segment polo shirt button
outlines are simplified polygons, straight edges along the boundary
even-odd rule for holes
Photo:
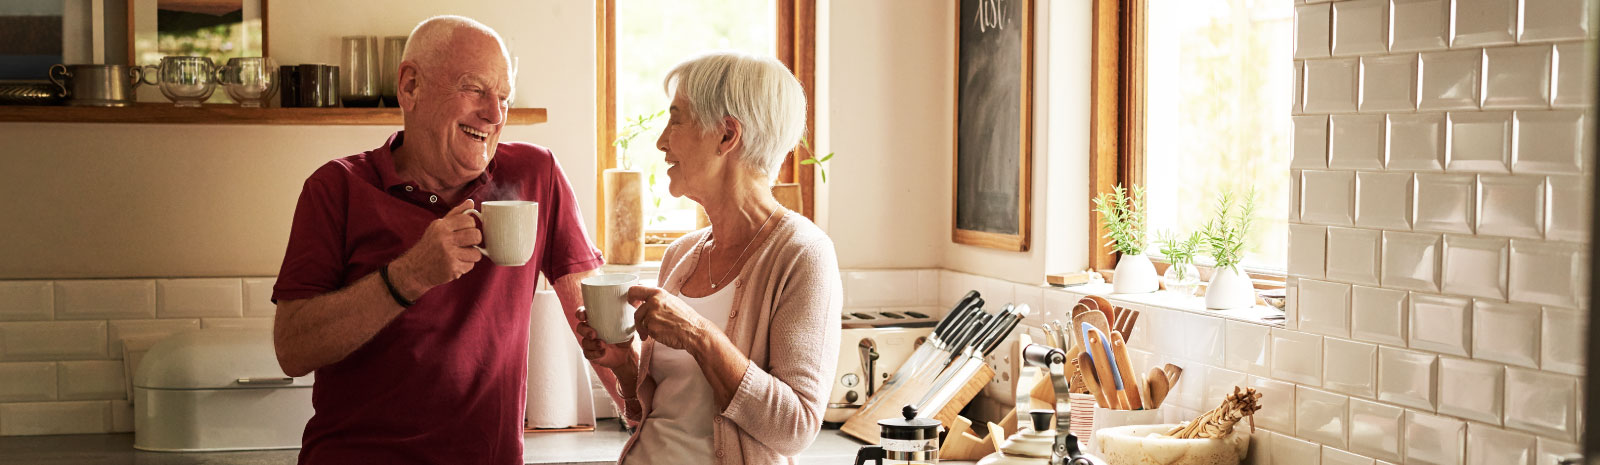
[[[437,195],[430,195],[429,199],[430,203],[435,203],[439,200],[438,199]]]
[[[716,453],[716,455],[719,459],[720,458],[724,457],[724,452],[720,450],[719,449]]]
[[[714,419],[714,422],[720,424],[722,421],[723,420],[719,417]]]
[[[409,185],[408,185],[404,187],[404,190],[408,192],[412,192],[414,189],[414,187]]]

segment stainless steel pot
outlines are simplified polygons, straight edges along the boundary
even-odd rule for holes
[[[122,65],[77,64],[71,65],[55,64],[51,68],[49,74],[50,79],[65,92],[68,98],[67,104],[77,106],[107,106],[116,107],[132,105],[136,98],[134,90],[141,82],[144,73],[138,68],[132,68]]]

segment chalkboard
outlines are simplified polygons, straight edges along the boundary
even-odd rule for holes
[[[953,240],[958,243],[1025,252],[1029,245],[1030,218],[1032,59],[1031,0],[959,0],[956,44],[956,99],[953,214]]]

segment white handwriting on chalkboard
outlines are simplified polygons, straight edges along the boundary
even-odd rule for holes
[[[1004,29],[1006,25],[1006,18],[1003,17],[1003,12],[1008,11],[1005,4],[1010,0],[978,0],[978,4],[974,18],[974,24],[977,24],[979,33],[986,32],[990,29]]]

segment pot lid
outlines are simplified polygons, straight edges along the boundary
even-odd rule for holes
[[[908,405],[902,409],[903,419],[895,418],[884,419],[877,422],[882,428],[880,435],[883,439],[916,440],[937,439],[938,429],[941,425],[939,421],[929,418],[917,418],[918,411],[915,407]]]

